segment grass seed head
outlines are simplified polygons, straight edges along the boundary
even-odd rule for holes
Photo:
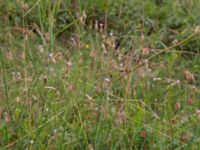
[[[190,133],[187,133],[183,134],[180,138],[180,142],[183,143],[188,143],[192,137],[193,135]]]
[[[11,117],[9,113],[7,112],[5,112],[5,121],[6,123],[10,123],[11,121]]]
[[[3,116],[3,109],[0,105],[0,120]]]
[[[79,18],[80,23],[83,25],[85,25],[86,20],[87,16],[85,11],[82,11],[82,13]]]
[[[147,131],[143,130],[142,130],[139,135],[140,135],[141,138],[145,139],[147,136]]]
[[[200,35],[200,26],[198,25],[194,30],[195,34]]]
[[[28,63],[28,68],[31,69],[33,68],[33,63],[34,62],[30,61]]]
[[[20,59],[24,60],[25,58],[25,51],[20,51],[18,55]]]
[[[149,53],[149,48],[148,47],[144,47],[143,49],[142,47],[142,55],[148,55]]]
[[[11,51],[10,50],[5,53],[5,58],[10,61],[13,60],[13,55]]]
[[[180,110],[181,106],[180,102],[177,102],[175,105],[175,109],[176,111]]]
[[[116,117],[116,121],[117,125],[121,125],[127,121],[127,116],[123,105],[121,106],[120,107],[117,112]]]
[[[51,39],[51,36],[49,32],[45,32],[47,33],[44,33],[44,38],[47,43],[49,43]]]
[[[187,102],[189,106],[190,104],[190,106],[193,105],[193,98],[191,97],[189,97]]]
[[[94,60],[97,58],[97,54],[95,50],[91,50],[90,53],[90,57]]]
[[[89,150],[94,150],[94,148],[92,144],[89,144]]]
[[[75,90],[75,85],[73,84],[69,84],[67,88],[69,92],[71,92]]]
[[[30,140],[30,143],[31,145],[35,143],[34,142],[33,140]]]
[[[43,78],[43,82],[45,86],[46,85],[48,80],[48,76],[46,74]]]
[[[42,45],[38,45],[37,47],[37,51],[38,50],[40,54],[43,54],[45,51],[43,46]]]
[[[21,9],[23,12],[27,12],[29,9],[29,5],[26,3],[25,3],[21,5]]]
[[[18,96],[15,98],[17,103],[21,102],[20,101],[20,97]]]
[[[189,83],[193,83],[195,79],[194,75],[188,70],[184,69],[186,70],[183,70],[183,75],[184,77]]]
[[[104,79],[103,84],[103,88],[107,90],[109,89],[111,80],[109,80],[111,79],[107,77],[105,78]]]

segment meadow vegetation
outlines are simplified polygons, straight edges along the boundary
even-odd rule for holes
[[[93,150],[126,149],[143,150],[183,150],[200,150],[200,144],[200,26],[200,0],[194,0],[0,0],[0,149],[41,150],[45,149],[54,150],[74,150],[84,149]]]

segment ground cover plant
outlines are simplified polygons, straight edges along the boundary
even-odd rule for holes
[[[155,150],[159,149],[196,150],[200,149],[200,36],[200,0],[194,0],[59,0],[0,0],[0,150],[7,149],[15,149],[38,150],[47,149],[54,150],[77,149],[101,150],[114,149]]]

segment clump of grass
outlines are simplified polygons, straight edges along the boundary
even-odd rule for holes
[[[107,1],[98,0],[92,1],[68,1],[59,0],[54,2],[49,0],[41,1],[36,0],[26,1],[0,1],[0,66],[0,149],[127,149],[199,149],[199,114],[200,105],[198,99],[200,98],[199,81],[200,62],[198,44],[199,39],[198,14],[199,1],[142,1],[111,0]]]

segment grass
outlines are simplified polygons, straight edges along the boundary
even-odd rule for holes
[[[143,0],[90,0],[86,1],[76,0],[67,1],[61,0],[54,1],[48,0],[12,0],[8,1],[0,0],[0,136],[0,150],[7,149],[87,149],[91,150],[110,149],[178,149],[200,149],[200,127],[199,123],[200,115],[200,71],[200,62],[199,13],[200,2],[196,0],[181,1]]]

